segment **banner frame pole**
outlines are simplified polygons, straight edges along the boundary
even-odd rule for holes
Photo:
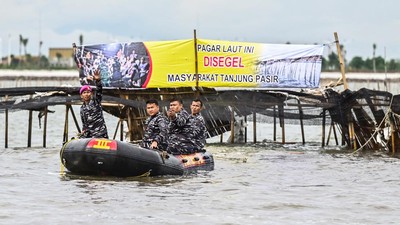
[[[195,61],[195,70],[196,84],[195,89],[196,87],[196,97],[198,97],[199,93],[199,84],[198,67],[198,60],[197,43],[197,36],[196,29],[194,29],[194,45]]]
[[[346,90],[348,89],[348,85],[347,80],[345,74],[345,68],[344,61],[342,56],[340,47],[339,40],[337,32],[334,32],[335,41],[337,49],[340,65],[340,67],[344,89]]]

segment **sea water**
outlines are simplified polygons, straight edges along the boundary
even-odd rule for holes
[[[215,170],[186,176],[176,176],[129,178],[74,176],[70,174],[61,166],[59,154],[62,144],[65,113],[65,106],[53,106],[48,109],[56,111],[48,115],[46,148],[43,147],[43,117],[40,126],[36,111],[33,116],[32,148],[27,148],[28,111],[9,112],[9,133],[8,148],[4,148],[5,144],[5,114],[0,112],[0,224],[201,224],[363,224],[367,225],[384,224],[398,224],[400,205],[400,179],[397,172],[400,166],[400,160],[389,156],[381,151],[367,152],[347,150],[331,141],[329,146],[321,147],[322,126],[305,126],[306,145],[301,145],[301,131],[299,125],[286,125],[286,140],[288,144],[273,143],[273,125],[258,123],[256,132],[257,143],[253,143],[252,122],[248,123],[248,144],[227,144],[228,133],[224,134],[222,144],[219,137],[210,138],[206,147],[215,157]],[[114,136],[117,119],[106,113],[105,115],[110,137]],[[69,123],[69,138],[75,135],[77,131],[71,117]],[[79,112],[79,106],[73,106],[75,113]],[[278,131],[277,142],[281,140]]]
[[[219,136],[208,140],[207,149],[215,156],[215,170],[194,175],[135,178],[126,179],[109,177],[72,176],[61,167],[59,152],[61,148],[64,116],[64,107],[58,106],[51,109],[57,112],[48,115],[48,128],[47,147],[43,149],[43,130],[39,128],[38,121],[34,118],[32,148],[27,148],[27,112],[15,112],[10,114],[9,148],[4,148],[4,125],[0,125],[0,224],[255,224],[398,224],[398,213],[400,209],[400,195],[398,191],[400,180],[397,171],[400,166],[400,160],[378,151],[362,154],[342,149],[332,141],[330,146],[322,148],[320,142],[322,130],[320,126],[307,126],[306,131],[306,144],[302,145],[299,125],[287,125],[287,141],[294,144],[282,144],[269,142],[272,138],[272,124],[257,124],[257,133],[258,143],[236,144],[219,143]],[[118,121],[106,113],[106,117],[110,137]],[[70,124],[70,137],[76,131]],[[4,112],[0,116],[0,121],[4,121]],[[223,139],[225,143],[229,135],[225,134]],[[247,130],[252,131],[251,122]]]

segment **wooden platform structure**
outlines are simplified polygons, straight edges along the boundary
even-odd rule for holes
[[[185,103],[189,103],[196,98],[200,98],[204,103],[205,108],[202,112],[205,119],[209,137],[221,135],[228,131],[234,136],[234,124],[238,117],[248,118],[252,116],[253,128],[253,134],[257,133],[257,123],[263,122],[272,123],[274,131],[273,142],[287,143],[286,139],[285,124],[290,123],[299,124],[302,136],[302,143],[305,144],[304,128],[305,124],[321,125],[322,133],[321,147],[328,145],[330,139],[334,138],[336,145],[346,146],[357,151],[363,149],[384,149],[393,154],[399,152],[400,104],[400,95],[394,95],[388,92],[363,89],[356,91],[345,90],[340,94],[330,87],[318,92],[309,93],[305,91],[276,90],[202,89],[189,88],[169,89],[126,89],[104,88],[103,93],[103,107],[106,112],[120,118],[112,138],[116,139],[119,130],[121,140],[126,139],[123,135],[124,124],[127,124],[129,140],[133,142],[141,140],[143,133],[143,123],[146,118],[145,101],[152,98],[158,99],[162,108],[166,109],[169,104],[169,99],[173,97],[182,98]],[[25,88],[0,88],[0,113],[5,113],[4,127],[5,131],[5,147],[8,148],[8,113],[17,110],[29,110],[28,127],[28,142],[27,147],[31,147],[32,121],[32,111],[40,111],[44,118],[43,147],[46,147],[48,106],[57,105],[65,105],[65,116],[63,141],[68,141],[68,125],[69,115],[72,115],[77,131],[80,132],[80,125],[71,105],[80,105],[79,87],[29,87]],[[384,129],[390,129],[390,135],[386,138],[382,135]],[[276,140],[279,125],[281,132],[281,141]],[[17,101],[17,98],[29,96],[26,101]],[[252,142],[257,142],[256,134]],[[236,139],[232,138],[232,142]]]

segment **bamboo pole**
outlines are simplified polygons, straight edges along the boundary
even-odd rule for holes
[[[76,127],[78,131],[78,133],[81,133],[81,128],[80,130],[79,124],[76,117],[73,109],[71,105],[70,108],[69,106],[74,122]]]
[[[230,143],[234,143],[234,137],[235,139],[234,130],[234,119],[235,121],[234,115],[234,111],[232,107],[230,107],[231,111],[231,119],[230,123],[231,129],[231,138]]]
[[[6,109],[5,112],[5,148],[8,148],[8,109]],[[7,100],[7,97],[6,98]]]
[[[133,133],[132,126],[133,128],[132,123],[132,112],[131,108],[128,108],[127,113],[127,124],[128,128],[129,142],[133,141]]]
[[[353,138],[352,127],[352,123],[349,123],[348,126],[349,137],[350,147],[349,145],[350,149],[353,145]]]
[[[337,32],[334,32],[335,41],[337,49],[340,65],[340,67],[344,89],[346,90],[348,89],[348,85],[347,80],[345,74],[345,67],[343,57],[342,55]],[[351,121],[348,126],[349,128],[350,147],[354,147],[355,151],[357,148],[354,136],[354,125]]]
[[[47,121],[48,111],[48,107],[47,105],[44,109],[44,119],[43,134],[43,147],[46,148],[47,136]]]
[[[391,144],[392,149],[390,150],[392,150],[392,154],[395,154],[396,150],[395,141],[395,134],[396,134],[394,122],[393,118],[390,118],[389,122],[390,121],[391,137],[391,142],[392,146]]]
[[[298,105],[300,120],[301,131],[302,137],[302,143],[304,146],[305,142],[304,126],[303,123],[303,112],[300,100],[298,100],[299,107]]]
[[[343,147],[346,143],[346,134],[344,129],[345,127],[341,125],[340,126],[339,132],[341,129],[341,144]]]
[[[322,125],[322,147],[326,146],[325,145],[325,131],[326,115],[326,111],[327,110],[323,109],[322,116],[323,116]]]
[[[346,80],[345,71],[345,67],[343,57],[342,55],[337,32],[334,32],[335,41],[337,49],[340,65],[340,67],[342,78],[343,83],[345,91],[347,88],[348,90],[347,78]]]
[[[123,141],[124,139],[123,131],[124,129],[124,120],[123,119],[119,119],[121,120],[120,127],[120,141]]]
[[[195,60],[195,69],[196,85],[196,91],[195,95],[197,99],[199,96],[199,83],[198,66],[198,59],[197,42],[197,36],[196,29],[194,29],[194,44]]]
[[[350,122],[349,125],[350,133],[349,131],[350,141],[350,147],[354,146],[353,147],[355,151],[357,149],[357,145],[355,139],[354,123]]]
[[[332,131],[333,126],[332,122],[329,127],[329,129],[326,141],[326,146],[330,145],[329,144],[330,139]]]
[[[338,143],[338,139],[336,131],[335,124],[332,120],[331,123],[328,133],[328,135],[326,143],[327,147],[329,145],[330,139],[332,132],[333,130],[333,133],[336,145],[340,145]]]
[[[274,105],[273,108],[273,116],[274,114],[273,119],[273,141],[276,142],[276,130],[277,132],[276,123],[276,105]]]
[[[121,121],[119,118],[117,125],[113,136],[113,140],[115,140],[117,134]]]
[[[32,123],[33,111],[31,110],[29,110],[29,115],[28,130],[28,138],[27,147],[31,147],[32,131]]]
[[[64,127],[63,142],[64,143],[68,141],[68,115],[70,107],[69,106],[71,105],[67,104],[66,103],[65,119]]]
[[[336,145],[340,145],[338,143],[338,139],[336,131],[335,124],[332,120],[331,122],[333,129],[335,141]]]
[[[257,112],[253,111],[253,142],[256,143],[257,141],[257,134],[256,130],[257,132],[256,125],[256,113]]]
[[[247,126],[245,126],[245,135],[244,133],[245,137],[245,143],[247,143]],[[247,123],[247,116],[244,116],[244,119],[246,125]]]
[[[8,109],[6,109],[5,112],[5,148],[8,148]]]
[[[279,113],[280,124],[282,133],[282,144],[285,144],[286,143],[285,138],[285,129],[284,112],[284,108],[283,104],[281,104],[278,109]]]

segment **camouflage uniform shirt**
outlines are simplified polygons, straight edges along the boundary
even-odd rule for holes
[[[184,154],[193,153],[195,149],[195,145],[193,141],[193,130],[189,118],[190,116],[186,110],[182,109],[180,112],[176,113],[176,118],[172,120],[170,119],[168,127],[169,132],[168,143],[168,151],[177,154]]]
[[[158,149],[162,150],[166,150],[167,148],[167,141],[168,125],[168,121],[166,117],[160,112],[159,111],[156,115],[148,117],[145,122],[145,129],[143,138],[141,144],[140,142],[140,146],[145,148],[149,148],[152,142],[155,141],[158,143]]]
[[[107,129],[103,115],[103,112],[101,104],[102,98],[102,85],[101,81],[96,81],[96,90],[95,94],[89,102],[89,104],[83,103],[80,109],[80,113],[83,126],[82,128],[83,132],[82,133],[81,138],[93,138],[91,137],[100,138],[108,138]]]
[[[195,144],[196,148],[196,150],[201,150],[204,148],[206,141],[207,130],[205,125],[205,121],[203,117],[199,112],[198,114],[194,115],[190,115],[190,119],[193,132],[193,140]]]

